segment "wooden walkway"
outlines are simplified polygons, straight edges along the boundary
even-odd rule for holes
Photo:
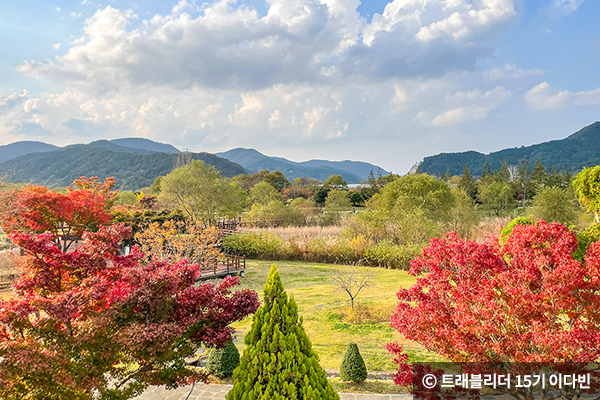
[[[202,264],[202,275],[198,279],[199,281],[204,280],[220,278],[223,278],[227,276],[238,276],[243,277],[245,272],[246,262],[246,258],[237,256],[226,255],[225,261],[219,262],[218,263],[208,262]]]

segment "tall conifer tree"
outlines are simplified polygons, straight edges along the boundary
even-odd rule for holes
[[[288,299],[283,287],[278,271],[273,264],[264,289],[264,303],[255,314],[252,327],[245,339],[247,347],[243,353],[239,367],[234,371],[234,386],[227,396],[227,400],[272,400],[283,399],[312,400],[339,400],[339,397],[327,380],[325,373],[319,363],[317,355],[313,352],[311,343],[302,326],[302,319],[299,318],[297,305],[293,298]]]

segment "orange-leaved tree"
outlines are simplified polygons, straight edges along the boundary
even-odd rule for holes
[[[108,184],[96,185],[92,190],[84,189],[70,189],[66,195],[50,190],[46,187],[30,185],[16,193],[16,198],[11,207],[11,213],[6,210],[0,216],[0,221],[5,232],[21,232],[38,233],[50,232],[61,251],[66,252],[74,241],[79,240],[85,231],[96,231],[100,226],[108,224],[111,220],[110,210],[106,209],[107,199],[113,195],[109,192],[112,185],[109,181]]]

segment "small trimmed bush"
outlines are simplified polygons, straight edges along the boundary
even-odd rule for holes
[[[213,349],[209,354],[206,368],[208,373],[221,379],[232,376],[234,369],[240,364],[240,354],[233,342],[229,342],[224,348]]]
[[[340,367],[340,378],[344,381],[351,381],[357,383],[363,382],[367,377],[367,371],[366,366],[356,343],[349,344]]]

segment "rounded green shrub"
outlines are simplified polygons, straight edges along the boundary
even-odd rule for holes
[[[206,369],[208,373],[222,379],[227,377],[232,376],[234,369],[240,364],[240,355],[234,343],[230,342],[223,348],[215,349],[211,350],[208,357]]]
[[[367,377],[367,371],[365,363],[359,351],[357,344],[356,343],[349,344],[340,367],[340,378],[344,381],[351,381],[357,383],[363,382]]]

